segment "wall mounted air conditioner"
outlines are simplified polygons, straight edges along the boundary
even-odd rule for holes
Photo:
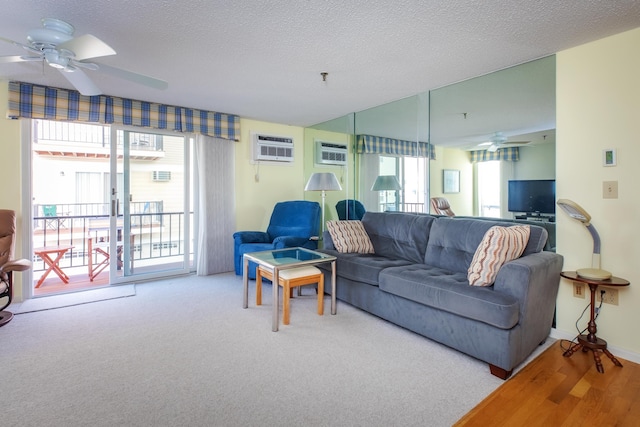
[[[169,171],[152,171],[152,180],[155,182],[163,182],[170,181],[171,179],[171,172]]]
[[[253,161],[268,161],[293,162],[294,158],[294,143],[293,138],[253,133],[252,135],[253,143]]]
[[[347,145],[330,142],[316,140],[316,149],[315,164],[342,165],[347,165],[348,151]]]

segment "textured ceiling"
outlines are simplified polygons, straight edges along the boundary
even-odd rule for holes
[[[246,118],[302,126],[310,125],[551,54],[578,45],[640,26],[640,1],[590,0],[553,1],[509,0],[478,1],[474,0],[352,0],[280,1],[256,0],[228,1],[192,0],[180,2],[161,0],[35,0],[0,0],[0,36],[24,43],[27,31],[39,27],[41,18],[50,17],[65,20],[76,27],[76,35],[93,34],[114,48],[118,55],[100,59],[105,64],[153,76],[168,81],[169,89],[162,91],[150,89],[96,72],[88,72],[105,94],[236,114]],[[57,71],[40,63],[1,63],[0,79],[11,79],[68,88],[69,84]],[[0,42],[0,55],[20,55],[22,50],[10,44]],[[322,83],[320,72],[329,72],[328,82]]]

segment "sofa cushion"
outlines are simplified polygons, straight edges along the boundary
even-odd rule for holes
[[[499,292],[494,292],[492,288],[469,286],[465,273],[453,272],[423,264],[415,264],[407,266],[388,268],[381,272],[379,288],[383,291],[438,309],[481,322],[503,329],[510,329],[516,325],[519,319],[519,304],[515,297]],[[429,318],[422,321],[428,322]]]
[[[528,242],[530,233],[530,226],[526,225],[516,225],[511,227],[494,226],[489,229],[485,234],[475,253],[468,271],[468,276],[469,284],[473,286],[489,286],[494,283],[499,270],[505,262],[508,262],[521,256]]]
[[[405,266],[411,264],[408,260],[391,259],[374,254],[340,253],[336,250],[330,249],[324,249],[320,251],[337,257],[336,268],[336,272],[337,276],[343,277],[351,280],[363,282],[374,286],[378,286],[380,272],[389,267],[400,266]],[[317,266],[326,271],[330,271],[330,265],[326,263]]]
[[[458,219],[450,217],[439,217],[432,223],[426,254],[423,263],[455,272],[462,272],[466,274],[476,251],[485,234],[490,227],[497,225],[505,226],[505,222],[469,219]],[[547,238],[547,231],[542,227],[531,225],[529,240],[522,256],[542,251]]]
[[[362,222],[373,245],[376,254],[393,259],[402,259],[419,263],[423,262],[431,227],[436,217],[423,214],[399,213],[380,213],[367,211],[364,216]]]
[[[331,236],[334,245],[338,252],[343,253],[374,253],[374,248],[361,221],[357,220],[343,220],[341,221],[327,221],[326,226]]]

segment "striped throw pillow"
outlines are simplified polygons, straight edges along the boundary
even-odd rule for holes
[[[468,270],[468,280],[470,285],[475,286],[491,286],[495,281],[499,270],[504,263],[516,259],[521,256],[528,242],[530,234],[530,225],[521,225],[508,227],[494,226],[489,229],[485,234],[473,257],[472,261]]]
[[[326,225],[337,251],[341,253],[374,253],[374,249],[370,239],[361,221],[357,220],[342,220],[338,221],[327,221]]]

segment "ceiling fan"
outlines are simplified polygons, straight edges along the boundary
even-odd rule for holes
[[[157,89],[165,89],[169,86],[167,82],[151,77],[125,70],[94,62],[84,62],[92,59],[116,54],[115,50],[95,36],[88,34],[76,37],[73,36],[75,29],[71,24],[52,18],[43,18],[42,23],[42,28],[32,30],[27,33],[28,44],[24,44],[8,39],[0,37],[1,40],[22,48],[29,53],[21,56],[0,56],[0,63],[25,62],[39,62],[44,61],[50,66],[59,70],[64,77],[83,95],[91,96],[102,94],[100,90],[83,70],[98,71]]]
[[[489,141],[479,144],[479,146],[488,146],[487,151],[491,152],[495,152],[500,148],[504,148],[516,146],[520,146],[525,145],[530,143],[530,141],[508,141],[508,139],[503,132],[495,132]]]

